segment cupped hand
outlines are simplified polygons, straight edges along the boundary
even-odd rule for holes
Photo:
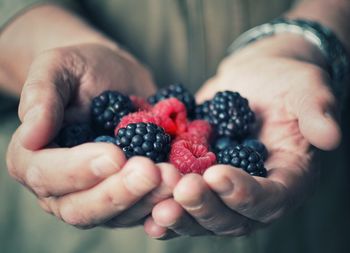
[[[95,44],[83,44],[74,46],[54,49],[41,53],[32,64],[20,98],[19,113],[21,124],[14,134],[8,148],[7,162],[10,175],[23,184],[37,196],[42,208],[68,223],[80,227],[90,227],[103,224],[110,226],[127,226],[136,224],[148,214],[156,202],[171,195],[174,182],[179,177],[175,169],[166,169],[168,165],[164,164],[156,165],[146,158],[136,157],[127,161],[122,151],[114,145],[103,143],[90,143],[71,148],[57,148],[50,144],[64,122],[68,123],[85,122],[89,120],[89,105],[92,98],[105,90],[112,89],[128,94],[147,96],[154,92],[155,87],[149,72],[127,53],[119,49],[112,49]]]
[[[184,175],[174,189],[173,197],[159,203],[154,207],[152,215],[144,224],[145,230],[151,237],[163,239],[172,238],[181,235],[222,235],[239,236],[244,235],[277,219],[300,204],[310,192],[317,179],[318,168],[313,165],[313,146],[323,150],[333,149],[339,144],[341,136],[339,128],[333,115],[336,110],[335,99],[329,88],[330,81],[327,72],[316,63],[320,58],[312,53],[313,47],[298,37],[282,37],[267,39],[250,46],[240,52],[225,59],[221,64],[216,75],[207,82],[197,94],[199,102],[211,98],[217,91],[228,90],[237,91],[249,100],[251,107],[256,113],[259,124],[259,139],[266,144],[270,156],[265,164],[268,171],[267,178],[253,177],[241,170],[225,165],[216,165],[208,169],[203,176],[192,174]],[[290,39],[290,44],[297,43],[294,48],[280,42],[286,38]],[[301,54],[300,48],[304,49],[305,54]]]

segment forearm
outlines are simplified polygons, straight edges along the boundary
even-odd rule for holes
[[[13,93],[19,93],[25,80],[29,67],[34,57],[43,51],[49,49],[83,43],[96,43],[104,45],[108,47],[117,49],[117,45],[91,27],[81,19],[73,14],[57,6],[49,5],[42,5],[29,10],[9,24],[0,35],[0,86]]]
[[[333,30],[341,41],[350,55],[350,25],[349,27],[350,19],[350,1],[346,0],[300,0],[298,4],[292,10],[287,13],[287,16],[291,18],[300,18],[311,19],[317,21]]]

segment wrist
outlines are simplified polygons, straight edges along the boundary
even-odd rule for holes
[[[263,57],[275,57],[288,58],[311,63],[325,69],[327,68],[326,60],[317,46],[314,45],[301,36],[296,34],[288,33],[281,33],[273,36],[267,37],[250,44],[238,51],[231,56],[237,59],[254,59],[257,55]]]

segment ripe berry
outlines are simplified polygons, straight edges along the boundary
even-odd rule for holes
[[[268,156],[268,152],[267,149],[263,143],[256,139],[245,139],[242,144],[243,146],[252,148],[253,149],[260,154],[264,161],[266,160]]]
[[[211,101],[209,107],[209,122],[216,128],[216,133],[220,136],[225,136],[237,139],[241,139],[248,135],[255,120],[255,117],[249,106],[248,101],[246,98],[241,97],[239,93],[230,91],[226,91],[222,92],[218,92]]]
[[[94,138],[94,133],[88,124],[73,124],[62,128],[60,132],[56,138],[55,141],[59,146],[64,147],[71,147],[79,145],[88,142],[92,141]]]
[[[121,119],[121,118],[130,113],[135,111],[134,105],[130,99],[126,96],[116,91],[105,91],[98,96],[93,99],[91,107],[91,114],[93,125],[96,130],[101,133],[106,133],[111,134]]]
[[[216,157],[214,153],[210,152],[206,146],[202,144],[188,140],[183,140],[179,139],[174,141],[172,145],[169,157],[170,161],[182,174],[193,173],[204,174],[205,170],[216,163]]]
[[[208,100],[201,104],[196,106],[195,111],[195,118],[198,119],[203,119],[209,121],[209,113],[210,107],[209,109],[210,101]]]
[[[149,158],[155,162],[163,162],[167,160],[168,154],[170,150],[171,137],[159,126],[152,123],[133,123],[128,125],[124,128],[120,128],[117,133],[116,138],[116,143],[124,152],[127,158],[134,156],[145,156]]]
[[[159,124],[169,135],[174,136],[180,134],[186,131],[187,127],[187,114],[185,105],[180,101],[176,98],[168,98],[170,99],[165,99],[157,103],[152,109],[151,113],[161,119]]]
[[[174,97],[181,101],[185,106],[187,111],[188,116],[191,117],[194,115],[195,105],[196,107],[194,96],[190,93],[180,84],[173,84],[165,88],[158,90],[156,94],[148,98],[148,102],[153,105],[157,103],[162,100]]]
[[[256,176],[265,177],[267,173],[263,160],[259,154],[254,150],[249,147],[245,147],[241,145],[238,145],[234,147],[230,147],[218,153],[217,157],[218,163],[223,164],[228,164],[238,168],[242,169],[251,175]]]

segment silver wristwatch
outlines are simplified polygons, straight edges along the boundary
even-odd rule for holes
[[[350,73],[350,65],[348,56],[346,51],[342,44],[333,32],[328,28],[316,22],[307,20],[297,19],[293,20],[284,18],[278,18],[268,23],[262,24],[247,31],[234,41],[228,49],[229,53],[233,53],[242,48],[248,44],[268,36],[283,33],[291,33],[298,34],[304,37],[304,38],[318,47],[325,58],[329,68],[329,73],[333,83],[332,87],[337,96],[342,92],[340,85],[346,75]]]

